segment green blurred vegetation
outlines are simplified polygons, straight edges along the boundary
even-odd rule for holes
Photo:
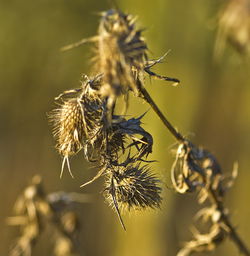
[[[0,229],[0,255],[7,255],[10,245],[18,233],[14,228],[5,226],[5,217],[12,215],[12,208],[16,198],[35,173],[41,174],[48,191],[72,191],[94,194],[96,199],[91,203],[78,208],[78,212],[82,226],[80,239],[82,255],[122,255],[150,256],[175,255],[181,243],[188,240],[191,235],[189,231],[197,206],[193,197],[176,195],[171,188],[169,172],[174,156],[170,153],[175,142],[151,110],[144,118],[144,127],[154,135],[154,152],[151,158],[160,161],[152,165],[165,182],[164,203],[161,211],[153,211],[129,214],[124,218],[127,225],[127,232],[123,232],[114,213],[102,200],[102,179],[82,190],[78,186],[93,176],[96,172],[84,161],[83,156],[76,156],[72,162],[72,169],[76,178],[73,181],[67,173],[59,180],[61,160],[54,148],[54,143],[46,115],[53,107],[53,98],[64,90],[78,87],[81,75],[90,71],[91,46],[87,45],[64,53],[59,51],[60,47],[96,33],[98,22],[97,12],[114,7],[107,1],[90,0],[58,1],[41,0],[33,1],[1,0],[0,5],[0,111],[1,115],[0,130],[0,160],[1,164],[0,181],[1,192]],[[162,0],[148,1],[117,0],[117,5],[123,10],[138,16],[138,26],[148,28],[144,33],[150,49],[150,57],[158,57],[171,50],[165,62],[157,68],[157,72],[181,79],[180,87],[172,87],[160,81],[147,81],[148,89],[163,111],[179,130],[198,144],[210,149],[218,158],[225,172],[231,172],[234,161],[239,161],[239,176],[236,183],[228,195],[228,206],[232,214],[232,219],[245,241],[250,245],[250,230],[249,219],[250,209],[246,200],[250,194],[249,186],[250,118],[250,68],[229,46],[217,64],[212,58],[216,33],[215,28],[215,19],[220,3],[214,0],[206,1],[195,0],[187,1]],[[237,249],[228,241],[211,255],[237,255]],[[33,255],[50,255],[51,244],[44,238],[36,247]],[[130,106],[129,114],[138,116],[150,108],[134,99]]]

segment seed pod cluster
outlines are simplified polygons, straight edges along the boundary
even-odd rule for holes
[[[141,34],[142,30],[136,28],[135,19],[130,15],[125,14],[118,10],[113,9],[102,13],[97,36],[93,37],[67,47],[69,49],[86,42],[93,42],[95,46],[95,65],[93,69],[97,75],[90,79],[86,76],[81,88],[67,91],[58,96],[56,100],[61,102],[56,110],[52,111],[51,118],[54,129],[54,135],[57,142],[56,147],[63,158],[62,172],[66,161],[70,172],[69,157],[78,153],[82,150],[86,159],[92,162],[96,162],[100,169],[96,176],[81,186],[89,184],[104,174],[107,180],[104,191],[106,200],[114,207],[123,226],[125,228],[120,214],[120,210],[159,208],[162,200],[161,195],[160,180],[150,172],[148,165],[143,166],[141,162],[147,162],[148,155],[152,153],[153,139],[152,135],[141,127],[141,120],[143,116],[126,119],[123,114],[114,114],[117,98],[122,95],[125,99],[125,105],[127,106],[129,93],[133,92],[135,96],[142,97],[141,90],[144,85],[144,72],[154,77],[168,81],[180,82],[178,80],[158,75],[150,70],[155,64],[160,63],[165,56],[156,60],[148,61],[147,54],[147,45]]]
[[[179,79],[159,75],[150,70],[151,68],[162,61],[167,54],[156,60],[149,60],[147,55],[148,49],[145,39],[141,35],[143,30],[136,27],[136,20],[131,14],[125,14],[119,10],[112,9],[101,13],[101,17],[97,35],[90,38],[84,39],[76,43],[63,47],[62,50],[68,50],[88,42],[94,43],[95,47],[93,61],[95,64],[93,67],[94,73],[101,73],[103,76],[103,82],[99,88],[99,92],[102,97],[107,98],[107,111],[109,122],[111,122],[113,109],[114,109],[117,97],[124,96],[126,107],[128,104],[129,91],[133,91],[136,96],[141,96],[140,89],[141,86],[144,82],[144,74],[146,73],[155,78],[167,81],[172,81],[175,85],[179,83]]]

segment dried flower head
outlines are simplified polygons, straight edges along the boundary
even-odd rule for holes
[[[113,9],[103,12],[102,12],[98,31],[97,35],[90,38],[84,39],[76,43],[63,47],[62,50],[68,50],[81,45],[87,42],[91,42],[95,44],[95,55],[94,60],[95,64],[95,72],[103,74],[103,82],[100,88],[100,93],[102,97],[107,98],[107,108],[109,111],[107,112],[109,124],[111,123],[112,113],[117,97],[124,95],[126,107],[128,103],[128,92],[133,91],[136,96],[140,96],[140,91],[139,87],[143,85],[143,83],[138,83],[144,81],[144,71],[151,76],[162,80],[174,82],[174,85],[178,84],[179,80],[177,79],[159,75],[150,70],[151,68],[162,61],[166,55],[166,54],[159,59],[148,61],[147,52],[148,47],[144,39],[141,35],[142,30],[136,28],[135,19],[131,14],[125,14],[119,10]]]
[[[128,96],[130,91],[146,100],[144,92],[144,72],[156,78],[177,83],[180,80],[159,75],[151,71],[152,67],[161,62],[166,55],[158,59],[149,61],[147,57],[147,46],[141,35],[142,30],[136,29],[135,20],[131,15],[127,15],[118,10],[113,9],[102,13],[97,35],[88,39],[84,39],[79,42],[63,48],[64,50],[73,48],[87,42],[93,42],[96,48],[95,57],[96,69],[99,74],[96,78],[83,84],[82,88],[64,93],[57,98],[64,98],[68,95],[74,94],[64,101],[53,117],[54,119],[55,135],[58,141],[59,151],[64,157],[63,166],[65,161],[69,164],[68,158],[83,149],[87,160],[96,160],[100,169],[94,178],[82,185],[83,186],[91,183],[104,174],[108,177],[105,192],[107,198],[115,208],[122,224],[125,229],[120,214],[120,209],[132,209],[159,208],[161,201],[159,181],[155,176],[151,174],[148,167],[140,167],[141,162],[150,162],[145,159],[152,152],[153,140],[152,135],[141,127],[141,120],[144,115],[137,118],[125,119],[123,115],[113,115],[118,96],[124,96],[126,108],[128,103]],[[62,110],[70,101],[75,103],[80,114],[78,119],[72,114],[69,118],[72,123],[68,130],[61,128],[66,117],[62,117]],[[62,145],[60,139],[61,133],[66,132],[66,145]],[[74,139],[74,133],[81,134],[81,138]],[[76,118],[80,124],[75,128]],[[59,150],[65,147],[72,150]]]
[[[120,11],[112,9],[102,13],[102,17],[100,22],[98,34],[99,38],[97,48],[98,69],[104,74],[103,80],[104,80],[103,86],[101,90],[102,94],[110,97],[111,95],[118,96],[123,94],[127,94],[128,90],[131,90],[137,93],[135,78],[135,73],[143,71],[147,48],[145,41],[141,36],[141,30],[137,30],[135,24],[135,19],[130,15],[126,15]]]
[[[84,128],[84,124],[83,120],[82,109],[80,100],[76,99],[72,99],[66,102],[65,102],[57,109],[53,112],[54,116],[54,134],[57,140],[57,144],[56,147],[61,155],[64,157],[62,167],[62,171],[66,159],[69,171],[72,176],[73,176],[70,169],[69,162],[69,156],[74,155],[81,150],[83,146]]]
[[[150,133],[146,132],[141,126],[141,119],[144,115],[137,118],[132,118],[127,120],[121,116],[113,115],[112,124],[104,131],[96,138],[98,138],[93,149],[97,155],[99,155],[98,163],[101,168],[97,174],[89,181],[81,185],[81,187],[85,186],[93,182],[100,177],[102,174],[110,172],[110,168],[106,166],[112,166],[112,168],[118,168],[120,167],[125,168],[130,165],[134,163],[145,162],[153,162],[145,160],[152,151],[153,139]]]
[[[236,50],[242,54],[250,54],[250,0],[230,0],[222,11],[220,12],[218,24],[219,28],[218,27],[217,39],[215,49],[215,53],[218,57],[224,48],[225,44],[225,41],[229,41],[233,45]]]
[[[98,87],[100,77],[98,76],[91,80],[88,79],[82,83],[82,87],[78,89],[67,91],[58,96],[56,100],[61,100],[59,107],[52,111],[49,116],[53,126],[53,133],[57,141],[56,147],[61,155],[63,156],[63,162],[62,164],[61,177],[63,172],[65,161],[67,162],[68,168],[71,175],[72,176],[69,163],[69,157],[74,155],[84,148],[86,158],[90,158],[88,148],[94,147],[95,143],[98,139],[98,134],[102,131],[105,124],[104,116],[105,108],[105,102],[101,100],[95,88]]]
[[[140,167],[138,163],[136,166],[118,167],[120,168],[114,167],[111,171],[107,177],[106,184],[105,192],[105,196],[109,203],[115,207],[116,202],[118,209],[128,210],[133,209],[139,210],[150,207],[151,208],[159,208],[161,203],[162,199],[160,195],[161,189],[159,185],[160,181],[156,177],[156,176],[150,173],[148,166]]]
[[[111,126],[109,126],[98,135],[93,148],[95,154],[99,155],[99,162],[102,167],[108,164],[125,166],[134,162],[139,161],[147,161],[143,158],[147,158],[148,154],[152,153],[153,139],[151,134],[144,130],[141,126],[141,120],[144,115],[137,118],[133,118],[126,120],[123,116],[113,115],[112,120]]]

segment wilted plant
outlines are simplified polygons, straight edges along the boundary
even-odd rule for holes
[[[208,234],[201,234],[197,231],[194,241],[189,242],[178,255],[188,255],[193,252],[211,250],[226,237],[230,237],[244,255],[249,255],[249,251],[238,235],[235,229],[229,220],[229,214],[223,203],[225,191],[236,175],[233,175],[229,183],[227,183],[216,159],[209,151],[197,147],[178,132],[162,113],[144,86],[144,76],[145,72],[153,77],[178,83],[178,79],[158,75],[150,70],[155,64],[160,63],[165,56],[155,60],[148,60],[146,43],[141,34],[141,30],[136,29],[135,22],[131,15],[125,15],[121,11],[113,9],[102,13],[99,27],[98,35],[63,48],[64,51],[88,42],[92,42],[96,45],[95,57],[98,73],[91,79],[87,78],[79,89],[67,91],[56,98],[64,100],[59,108],[53,111],[51,116],[54,126],[54,132],[57,142],[57,147],[63,158],[62,170],[66,160],[69,169],[69,157],[83,149],[87,161],[95,161],[100,169],[94,178],[81,186],[89,184],[104,174],[106,179],[104,192],[105,198],[116,211],[122,225],[126,229],[121,217],[120,210],[133,209],[159,208],[162,200],[161,195],[160,181],[149,169],[149,162],[146,157],[152,152],[153,140],[152,135],[141,127],[141,120],[143,116],[136,118],[125,119],[124,114],[114,115],[114,110],[116,106],[116,101],[119,96],[125,97],[125,104],[128,105],[128,96],[130,92],[146,101],[156,113],[167,128],[175,138],[179,145],[173,167],[171,172],[173,185],[176,191],[183,194],[190,192],[199,192],[199,203],[209,202],[210,206],[202,210],[199,214],[207,223],[211,222]]]
[[[69,158],[83,149],[85,157],[88,161],[97,162],[100,169],[95,177],[81,186],[86,185],[105,174],[110,182],[105,191],[106,198],[112,198],[114,206],[121,221],[120,208],[136,208],[134,207],[127,207],[124,198],[124,186],[120,187],[119,183],[126,181],[126,190],[131,198],[126,202],[132,202],[139,208],[160,206],[161,199],[160,195],[159,180],[152,175],[143,167],[139,167],[141,162],[145,162],[147,157],[152,151],[153,139],[151,135],[141,127],[141,120],[143,116],[126,120],[123,114],[114,115],[114,110],[117,98],[122,95],[125,99],[125,104],[128,104],[128,97],[130,90],[137,96],[143,97],[141,93],[144,81],[144,73],[157,78],[178,83],[178,79],[158,75],[149,69],[161,62],[165,55],[158,60],[148,60],[147,53],[147,45],[141,35],[142,31],[137,29],[135,25],[135,19],[130,15],[126,15],[120,11],[114,9],[102,13],[98,31],[98,35],[63,48],[65,50],[79,45],[86,42],[94,42],[96,47],[94,60],[97,66],[92,69],[97,70],[99,74],[90,79],[86,76],[81,88],[67,91],[59,95],[56,99],[62,101],[58,108],[52,111],[50,116],[53,126],[54,135],[57,141],[57,149],[63,157],[61,176],[66,162],[71,176],[73,176],[70,169]],[[139,178],[144,178],[144,182],[139,182]],[[130,177],[125,178],[129,173]]]
[[[232,181],[236,178],[236,170],[234,171],[232,176],[228,182],[224,182],[227,180],[221,171],[220,166],[215,157],[207,150],[197,147],[190,141],[184,137],[181,133],[177,131],[160,110],[145,88],[141,86],[141,93],[146,101],[147,101],[169,131],[175,138],[179,145],[176,155],[176,158],[171,171],[171,176],[173,185],[176,192],[183,194],[190,192],[198,192],[199,194],[198,202],[202,203],[207,200],[212,205],[208,209],[204,208],[203,211],[203,215],[207,217],[206,222],[212,221],[211,228],[207,234],[200,234],[197,230],[195,233],[195,239],[187,244],[179,253],[178,256],[189,255],[194,252],[207,251],[214,249],[216,245],[223,241],[225,237],[230,237],[240,251],[245,255],[250,255],[249,250],[239,236],[235,228],[231,223],[229,219],[229,211],[224,206],[224,194],[228,188],[232,185]]]
[[[233,182],[237,175],[237,168],[234,169],[232,176],[227,178],[223,175],[219,164],[214,156],[208,151],[201,148],[198,148],[187,140],[179,145],[176,155],[176,159],[173,165],[171,172],[172,182],[175,189],[178,193],[184,194],[190,192],[198,192],[198,202],[201,204],[208,203],[209,205],[200,210],[196,215],[196,219],[204,226],[208,226],[208,232],[203,234],[194,228],[193,231],[194,239],[186,244],[179,252],[178,256],[190,255],[192,252],[211,251],[218,245],[228,236],[236,242],[243,253],[248,253],[248,250],[239,238],[234,228],[229,220],[229,212],[224,206],[224,197],[227,190],[232,186]]]
[[[23,192],[18,198],[15,204],[14,209],[16,216],[7,218],[7,224],[20,227],[20,235],[13,244],[9,256],[31,256],[34,247],[43,232],[47,227],[51,226],[53,227],[54,247],[54,255],[59,256],[74,256],[79,255],[77,242],[78,218],[76,214],[72,209],[72,205],[78,202],[79,203],[88,202],[90,198],[85,195],[74,193],[57,192],[46,194],[43,187],[42,181],[40,176],[34,176],[30,185],[25,188]]]
[[[151,75],[163,80],[172,81],[176,83],[180,83],[178,79],[158,75],[151,71],[150,68],[161,61],[161,59],[154,61],[148,61],[147,52],[148,48],[144,39],[141,35],[142,30],[136,29],[135,18],[131,15],[126,15],[118,10],[112,9],[101,13],[101,18],[97,35],[88,39],[84,39],[79,42],[62,48],[62,50],[67,50],[87,42],[95,42],[95,54],[94,59],[95,63],[94,71],[103,74],[103,82],[99,91],[102,97],[108,97],[107,107],[111,112],[109,114],[111,118],[117,97],[123,95],[125,99],[126,105],[128,102],[128,92],[133,91],[137,97],[139,93],[137,83],[137,79],[143,79],[143,73],[144,71]]]
[[[72,176],[69,163],[69,157],[74,155],[83,149],[86,160],[93,162],[97,162],[100,170],[94,178],[88,182],[84,183],[82,186],[89,184],[102,175],[105,174],[115,180],[122,175],[126,174],[125,170],[129,167],[135,170],[138,168],[138,172],[133,173],[139,175],[141,169],[137,167],[140,161],[146,161],[146,157],[152,152],[153,139],[150,133],[146,132],[141,126],[141,120],[143,116],[126,120],[123,116],[112,115],[112,119],[110,124],[108,124],[107,117],[107,100],[102,98],[99,93],[103,80],[103,75],[95,76],[92,80],[87,78],[79,89],[67,91],[57,97],[56,100],[63,100],[57,109],[53,110],[49,115],[53,125],[54,135],[57,141],[57,148],[59,152],[63,157],[61,176],[62,176],[65,161],[67,161],[69,171]],[[147,182],[140,184],[141,193],[145,193],[142,197],[148,197],[147,193],[155,193],[147,186]],[[110,197],[114,200],[114,205],[120,218],[120,212],[116,203],[117,192],[112,193],[113,189],[108,189],[105,194],[110,193]],[[161,192],[157,184],[159,180],[154,180],[156,194]],[[132,191],[140,187],[129,182]],[[156,199],[158,207],[161,199],[160,195]],[[138,204],[143,209],[146,205]],[[134,180],[139,180],[135,175]],[[152,202],[147,205],[152,207]],[[146,169],[143,174],[147,173]]]

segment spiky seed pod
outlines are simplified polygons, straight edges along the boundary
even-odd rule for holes
[[[102,168],[93,179],[81,185],[84,186],[91,183],[101,176],[104,173],[109,173],[109,169],[111,169],[106,166],[112,166],[112,168],[118,169],[119,174],[119,168],[124,171],[126,167],[131,165],[142,161],[146,161],[145,158],[152,152],[153,140],[152,135],[144,130],[141,126],[141,120],[144,114],[137,118],[132,118],[128,120],[121,116],[113,115],[112,124],[108,128],[104,126],[105,127],[95,138],[94,144],[91,149],[87,148],[88,155],[93,151],[93,155],[97,155],[99,156],[98,160],[99,164]],[[90,145],[86,141],[86,146]]]
[[[97,81],[98,77],[97,77],[92,80],[88,80],[82,84],[82,87],[78,89],[67,91],[57,97],[58,100],[64,98],[57,109],[53,110],[50,114],[49,117],[53,125],[53,133],[57,143],[56,147],[61,155],[63,156],[63,161],[61,175],[62,175],[64,165],[66,160],[70,173],[69,157],[74,155],[84,148],[85,157],[89,160],[93,157],[93,153],[95,150],[99,152],[99,145],[100,145],[105,133],[105,102],[99,97],[97,92],[94,88],[99,86]],[[68,98],[65,97],[74,94],[77,94]]]
[[[144,74],[146,72],[152,77],[166,81],[173,81],[175,86],[180,82],[178,79],[165,76],[159,75],[152,71],[151,68],[162,61],[165,58],[166,54],[159,59],[148,61],[147,52],[148,48],[144,39],[141,35],[142,29],[140,30],[136,28],[135,19],[132,15],[122,13],[120,10],[112,9],[101,13],[101,18],[97,35],[92,37],[83,39],[78,42],[68,45],[62,48],[63,51],[72,49],[88,42],[95,44],[95,55],[93,59],[95,64],[95,72],[102,74],[102,83],[98,85],[99,90],[101,97],[107,99],[107,118],[109,126],[112,120],[112,116],[117,97],[124,96],[126,108],[128,104],[128,92],[133,91],[136,96],[141,96],[141,86],[143,86]]]
[[[59,123],[55,126],[54,133],[58,138],[58,143],[56,147],[61,154],[65,156],[70,156],[76,154],[80,149],[81,151],[84,135],[84,122],[83,118],[81,102],[76,99],[72,99],[64,103],[58,111],[58,119],[55,121]]]
[[[56,109],[51,112],[50,117],[53,123],[53,133],[55,138],[57,142],[56,147],[59,153],[64,157],[62,167],[62,172],[64,165],[65,161],[67,161],[69,171],[71,173],[69,165],[69,157],[74,155],[82,149],[83,145],[83,141],[86,136],[84,127],[85,127],[83,116],[81,103],[79,99],[71,99],[62,103],[60,107]]]
[[[129,90],[133,90],[136,94],[137,92],[135,79],[135,75],[144,69],[144,64],[147,57],[146,53],[147,47],[145,42],[141,35],[141,31],[136,29],[134,18],[130,15],[125,15],[120,11],[112,9],[102,13],[102,17],[100,22],[98,34],[97,53],[97,69],[103,73],[103,85],[101,88],[101,94],[104,96],[109,96],[111,101],[115,101],[115,98],[120,95],[126,95]]]
[[[141,210],[149,207],[152,208],[159,208],[161,203],[162,199],[160,195],[161,191],[161,187],[159,185],[160,181],[156,177],[155,175],[151,174],[147,166],[140,167],[139,165],[120,168],[115,167],[115,172],[114,170],[110,176],[109,174],[106,183],[105,196],[107,200],[111,205],[115,206],[116,202],[118,209],[126,210],[126,209],[130,210],[131,209]]]

